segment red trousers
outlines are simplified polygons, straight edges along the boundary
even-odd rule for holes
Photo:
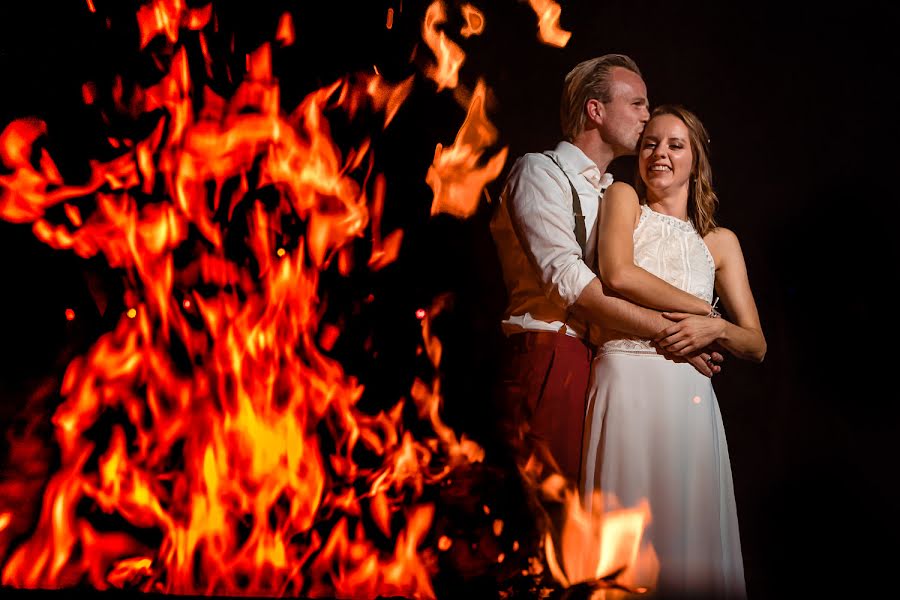
[[[547,332],[524,332],[510,335],[505,341],[500,380],[503,406],[509,411],[513,426],[517,428],[525,445],[524,452],[549,451],[562,474],[577,485],[580,472],[586,397],[593,351],[581,340],[561,333]]]

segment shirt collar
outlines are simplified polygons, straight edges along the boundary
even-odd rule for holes
[[[563,163],[568,169],[585,177],[592,186],[599,191],[611,184],[607,180],[611,177],[607,174],[603,174],[595,163],[579,148],[573,144],[567,141],[561,141],[556,146],[555,151],[561,158]]]

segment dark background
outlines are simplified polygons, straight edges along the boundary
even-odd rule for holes
[[[792,598],[818,591],[863,598],[892,589],[889,567],[897,554],[897,390],[892,381],[897,311],[891,290],[896,272],[896,99],[890,95],[898,57],[895,43],[897,16],[885,3],[857,2],[845,4],[622,1],[562,2],[562,26],[574,34],[563,50],[538,43],[535,15],[525,2],[500,0],[475,4],[485,12],[485,34],[467,40],[456,34],[461,20],[450,2],[448,34],[469,54],[460,72],[461,86],[470,90],[479,76],[493,89],[488,113],[500,134],[495,150],[508,146],[511,158],[554,146],[559,138],[558,101],[563,75],[578,61],[607,52],[627,53],[640,64],[653,106],[676,101],[698,113],[710,132],[720,223],[738,233],[770,350],[760,365],[729,359],[715,382],[729,440],[749,593],[754,598]],[[374,149],[388,182],[385,221],[407,231],[398,263],[360,284],[377,299],[358,329],[374,332],[377,360],[347,345],[334,349],[367,386],[367,396],[392,401],[408,393],[419,334],[414,312],[440,293],[451,292],[455,301],[436,326],[444,345],[445,414],[450,424],[491,445],[490,386],[495,366],[503,292],[486,224],[491,205],[487,201],[471,219],[429,215],[432,193],[423,180],[437,141],[449,146],[466,113],[449,90],[436,94],[434,84],[418,74],[414,92]],[[76,181],[87,157],[109,156],[97,115],[80,104],[80,85],[86,80],[108,82],[113,73],[129,71],[136,80],[153,72],[138,56],[132,4],[97,1],[100,14],[114,17],[111,31],[80,2],[21,4],[15,14],[5,7],[0,20],[0,120],[34,115],[49,122],[49,143],[62,170]],[[28,225],[0,222],[0,418],[11,419],[40,381],[59,376],[72,355],[83,351],[110,323],[98,314],[88,291],[88,275],[103,278],[103,265],[47,248],[35,240]],[[252,49],[271,36],[277,15],[290,8],[297,28],[297,45],[274,53],[288,111],[306,94],[345,73],[375,65],[389,80],[419,73],[431,54],[418,40],[424,3],[352,2],[312,6],[273,1],[252,9],[228,1],[218,5],[224,27],[234,26],[238,48]],[[383,28],[388,5],[398,10],[392,31]],[[65,307],[75,307],[79,317],[73,324],[63,318]],[[487,188],[491,199],[499,195],[502,177]],[[615,166],[627,176],[631,166],[626,159]]]

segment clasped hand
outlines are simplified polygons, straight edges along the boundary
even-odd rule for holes
[[[675,322],[658,333],[653,340],[663,351],[677,356],[686,357],[707,347],[720,339],[724,331],[725,321],[719,318],[711,318],[688,313],[664,312],[664,317]]]
[[[724,327],[723,319],[706,317],[688,313],[663,313],[663,316],[675,322],[661,331],[653,338],[653,342],[661,353],[668,358],[677,362],[688,362],[703,375],[710,377],[720,372],[724,356],[709,346],[720,340]]]

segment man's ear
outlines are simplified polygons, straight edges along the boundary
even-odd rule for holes
[[[605,116],[605,105],[596,98],[591,98],[586,101],[585,108],[588,120],[597,123],[602,123]]]

